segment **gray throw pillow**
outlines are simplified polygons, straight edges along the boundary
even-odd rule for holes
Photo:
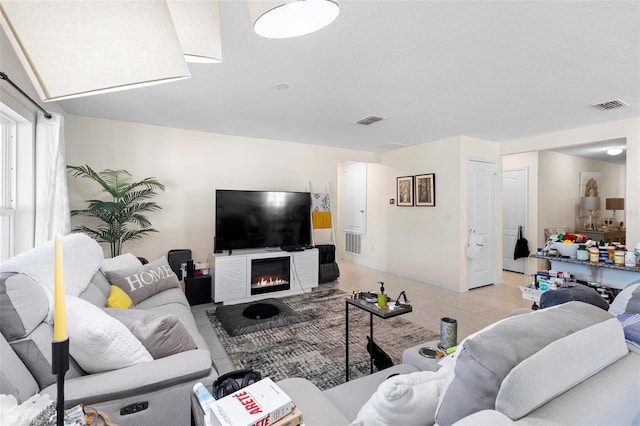
[[[169,314],[164,314],[156,312],[134,309],[118,309],[106,308],[105,312],[125,325],[133,334],[145,347],[154,359],[158,359],[189,350],[197,349],[196,343],[186,328],[177,316]]]
[[[172,270],[164,256],[137,269],[120,270],[116,271],[106,271],[106,275],[110,283],[117,286],[127,293],[135,305],[159,292],[172,288],[180,286],[177,276]]]
[[[540,298],[540,308],[545,308],[573,301],[581,301],[598,307],[606,311],[609,309],[609,305],[595,289],[580,285],[576,287],[562,288],[555,290],[550,290],[543,292]]]

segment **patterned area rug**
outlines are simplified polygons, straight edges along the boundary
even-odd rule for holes
[[[328,289],[279,299],[301,315],[300,322],[292,325],[253,332],[233,337],[228,335],[215,314],[215,308],[206,312],[231,361],[236,368],[252,368],[275,381],[290,377],[306,377],[322,390],[344,383],[345,379],[345,299],[348,293],[335,289]],[[393,360],[395,365],[400,363],[404,349],[439,338],[437,334],[398,316],[384,320],[374,316],[374,340]],[[367,337],[369,333],[369,313],[350,305],[349,316],[350,379],[369,374],[369,355],[366,349]]]

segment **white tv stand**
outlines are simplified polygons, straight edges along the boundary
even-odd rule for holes
[[[254,301],[267,298],[283,297],[307,292],[318,286],[319,260],[319,249],[307,249],[303,251],[288,252],[277,248],[234,250],[230,254],[227,252],[216,254],[212,289],[212,299],[216,302],[221,302],[226,305]],[[251,295],[251,268],[253,259],[277,258],[275,257],[290,257],[290,289],[259,294]]]

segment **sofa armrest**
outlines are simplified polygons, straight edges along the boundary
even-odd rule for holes
[[[305,424],[312,425],[330,425],[334,426],[347,425],[350,421],[344,417],[337,407],[329,400],[323,392],[307,379],[299,378],[288,378],[276,383],[286,394],[290,396],[296,405],[303,413],[303,417]]]
[[[213,369],[209,350],[197,349],[180,353],[167,357],[117,370],[87,375],[65,380],[65,407],[71,407],[79,403],[94,404],[115,399],[119,399],[151,392],[173,386],[173,385],[197,380],[210,375]],[[52,399],[56,399],[57,394],[56,383],[40,391],[50,395]]]
[[[466,417],[453,424],[453,426],[506,426],[515,424],[515,422],[505,415],[495,410],[482,410]]]

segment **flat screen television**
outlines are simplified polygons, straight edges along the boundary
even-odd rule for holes
[[[306,192],[249,191],[241,190],[216,190],[215,251],[242,249],[280,247],[299,247],[309,245],[311,241],[311,221],[310,217],[311,203],[311,194]]]

